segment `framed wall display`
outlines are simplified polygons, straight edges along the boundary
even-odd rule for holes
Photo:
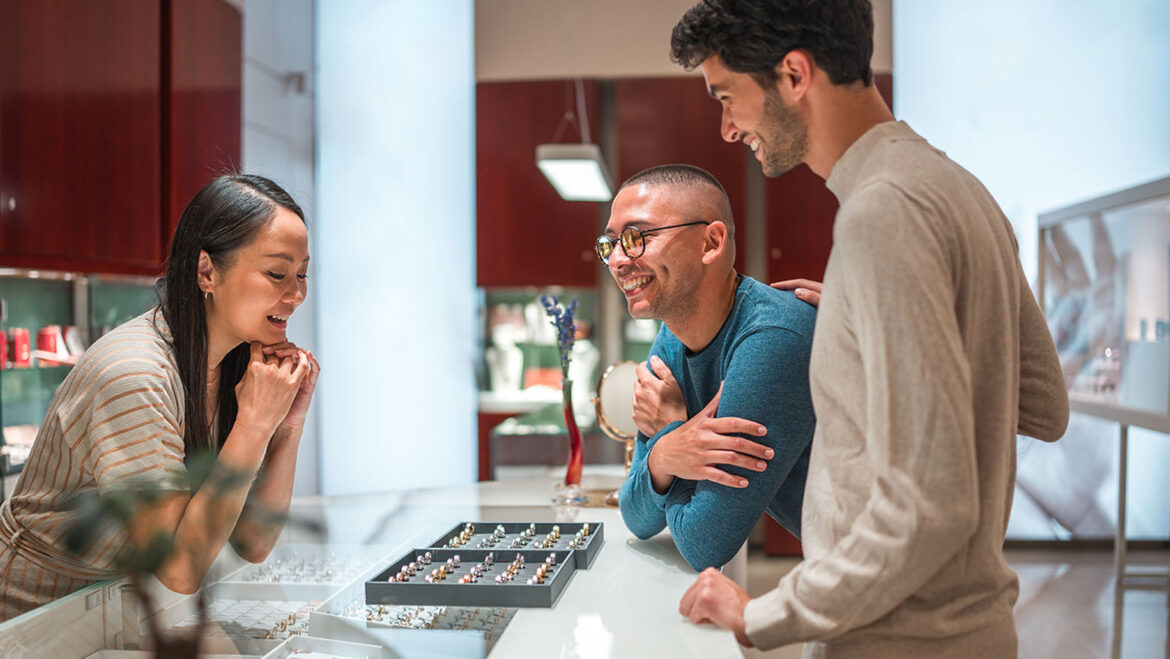
[[[1170,536],[1170,485],[1162,475],[1170,450],[1170,336],[1170,176],[1038,215],[1039,273],[1037,299],[1043,309],[1056,346],[1068,390],[1072,414],[1064,437],[1051,445],[1023,437],[1018,440],[1017,486],[1008,533],[1008,539],[1165,539]]]
[[[1039,215],[1040,279],[1039,301],[1045,311],[1059,353],[1073,410],[1137,426],[1170,433],[1170,178],[1165,178]]]

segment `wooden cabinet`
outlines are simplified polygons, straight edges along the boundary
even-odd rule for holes
[[[572,81],[542,81],[534,82],[482,83],[476,86],[476,227],[477,284],[482,287],[544,286],[596,287],[598,267],[591,247],[599,232],[598,203],[563,200],[539,171],[534,157],[537,144],[581,140],[574,125],[556,133],[568,107],[574,107]],[[592,135],[598,135],[598,84],[587,80],[585,94]]]
[[[154,0],[58,0],[51,2],[0,0],[0,266],[148,273],[155,271],[160,260],[160,183],[161,169],[160,92],[160,5]]]
[[[169,136],[165,161],[166,176],[163,181],[164,210],[161,254],[165,257],[171,237],[183,210],[197,192],[218,175],[239,171],[241,155],[243,38],[241,14],[235,7],[221,0],[171,0],[165,5],[169,36],[169,71],[164,97],[164,114]]]
[[[767,228],[767,281],[772,282],[792,278],[803,277],[819,281],[823,279],[824,271],[832,244],[833,223],[838,206],[836,198],[827,188],[823,180],[803,164],[776,178],[770,179],[765,184]]]
[[[242,17],[235,7],[221,0],[53,0],[0,0],[0,266],[108,273],[159,274],[177,217],[195,192],[213,176],[236,167],[240,159]]]
[[[719,104],[708,96],[701,77],[676,78],[619,80],[615,82],[615,110],[618,145],[617,167],[620,174],[615,186],[644,168],[669,163],[680,163],[698,166],[710,172],[721,182],[730,197],[733,215],[737,223],[736,240],[736,268],[744,270],[746,236],[745,215],[746,186],[744,147],[726,143],[719,134],[721,109]]]

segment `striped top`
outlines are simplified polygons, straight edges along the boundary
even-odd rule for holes
[[[114,576],[117,557],[130,541],[127,531],[116,524],[102,530],[81,555],[70,555],[63,542],[76,517],[68,505],[75,496],[93,491],[106,492],[133,479],[146,478],[180,488],[174,477],[185,474],[183,433],[185,398],[165,320],[156,308],[124,324],[92,344],[55,393],[12,498],[0,505],[0,582],[7,612],[0,612],[0,620],[12,614],[8,599],[20,595],[12,590],[32,589],[42,604],[66,593],[54,593],[42,583],[13,583],[12,560],[22,559],[48,573],[47,579],[63,575],[69,582],[100,580]]]

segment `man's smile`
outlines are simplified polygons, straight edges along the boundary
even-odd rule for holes
[[[619,278],[619,285],[628,299],[642,292],[646,287],[654,278],[653,276],[644,274],[638,274]]]

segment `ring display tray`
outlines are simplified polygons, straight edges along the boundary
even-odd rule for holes
[[[207,625],[203,632],[203,647],[205,651],[226,653],[237,652],[259,655],[269,652],[285,639],[306,633],[311,611],[319,605],[320,601],[296,601],[284,599],[266,599],[267,593],[263,588],[253,594],[241,587],[220,590],[217,584],[213,584],[204,591]],[[190,633],[200,624],[196,598],[189,596],[159,611],[156,615],[160,628],[173,633]]]
[[[489,641],[494,641],[515,615],[517,609],[504,607],[470,607],[403,605],[368,605],[362,600],[356,600],[342,610],[340,615],[347,618],[365,620],[369,627],[385,627],[403,629],[427,630],[468,631],[482,633]]]
[[[284,659],[290,657],[301,659],[394,659],[398,655],[390,649],[373,645],[356,643],[308,636],[296,636],[290,638],[265,655],[262,659]]]
[[[552,607],[566,586],[576,567],[568,552],[551,550],[430,549],[417,549],[402,557],[365,583],[367,605],[444,605],[462,607]],[[432,554],[432,562],[405,581],[389,582],[390,578],[401,573],[403,567],[415,562],[426,553]],[[459,566],[443,579],[427,582],[434,571],[456,556],[460,556]],[[557,560],[541,583],[527,583],[550,555]],[[497,581],[520,556],[524,559],[523,565],[516,570],[512,579],[502,583]],[[479,565],[485,567],[475,583],[459,583],[460,578]],[[496,559],[489,563],[489,553]]]
[[[392,648],[396,657],[486,657],[515,614],[517,609],[405,605],[367,605],[365,586],[383,567],[372,567],[314,610],[309,621],[308,636],[379,645]]]
[[[604,542],[604,524],[597,522],[460,522],[429,544],[430,548],[461,549],[515,550],[530,549],[570,551],[577,568],[586,570],[594,562]],[[556,534],[555,540],[550,536],[555,530]],[[584,530],[581,539],[574,542]],[[470,529],[472,533],[465,533]]]
[[[243,599],[284,600],[308,600],[321,601],[329,597],[346,584],[359,577],[363,570],[376,564],[387,555],[385,548],[344,545],[323,545],[291,544],[280,547],[262,563],[246,565],[217,582],[215,586],[221,597]]]

